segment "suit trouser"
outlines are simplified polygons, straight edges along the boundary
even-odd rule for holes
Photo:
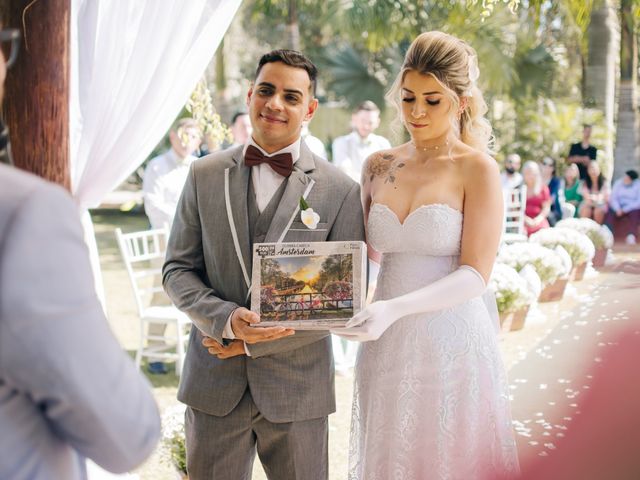
[[[326,480],[328,476],[328,417],[283,423],[270,422],[258,410],[248,388],[240,402],[228,415],[221,417],[210,415],[187,406],[185,416],[187,467],[190,480],[250,480],[256,451],[269,480]]]

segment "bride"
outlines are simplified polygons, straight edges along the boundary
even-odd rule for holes
[[[494,263],[502,229],[503,204],[498,166],[488,154],[491,128],[484,116],[487,107],[475,82],[479,74],[474,50],[462,40],[440,32],[427,32],[417,37],[409,48],[402,69],[388,95],[397,106],[412,141],[369,157],[363,170],[362,195],[367,223],[367,236],[373,259],[382,260],[374,302],[353,318],[339,334],[362,342],[356,366],[350,452],[349,479],[478,479],[518,472],[518,462],[510,415],[507,380],[498,347],[495,320],[482,299]]]

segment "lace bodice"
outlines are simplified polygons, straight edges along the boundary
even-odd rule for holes
[[[395,212],[385,205],[378,203],[373,203],[370,210],[368,222],[369,241],[374,248],[381,253],[394,252],[410,252],[433,256],[450,256],[459,255],[462,230],[463,213],[445,204],[434,204],[422,205],[410,213],[401,224]]]
[[[391,298],[414,290],[419,287],[424,286],[450,273],[459,266],[459,258],[463,213],[445,204],[432,204],[420,206],[408,215],[404,222],[400,223],[394,211],[384,204],[374,203],[371,207],[368,220],[368,240],[375,249],[383,254],[375,300]]]

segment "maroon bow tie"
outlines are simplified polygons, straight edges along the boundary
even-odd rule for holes
[[[266,163],[277,173],[285,177],[289,177],[293,170],[293,161],[291,153],[283,153],[271,156],[264,155],[259,149],[252,145],[249,145],[245,154],[245,165],[251,167],[262,163]]]

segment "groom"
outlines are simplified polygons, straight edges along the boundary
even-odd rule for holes
[[[256,328],[259,317],[248,309],[253,243],[365,239],[359,186],[333,166],[311,153],[300,137],[302,122],[311,120],[319,102],[314,98],[317,70],[303,54],[288,50],[275,50],[262,56],[247,98],[253,133],[247,144],[212,154],[193,163],[175,216],[162,277],[165,289],[177,307],[187,313],[194,323],[177,398],[188,405],[186,414],[187,466],[191,479],[250,479],[256,449],[269,479],[326,479],[328,475],[327,415],[335,411],[333,362],[329,332],[292,331],[281,327]],[[301,196],[321,217],[316,229],[310,229],[301,221],[299,207]],[[205,337],[216,346],[208,350],[201,345]]]

